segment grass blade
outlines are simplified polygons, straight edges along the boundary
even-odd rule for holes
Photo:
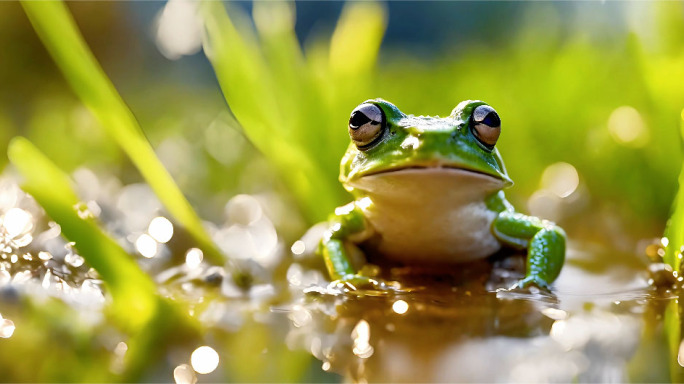
[[[684,164],[679,177],[679,189],[675,198],[674,206],[674,210],[668,222],[664,235],[668,240],[666,251],[664,258],[664,262],[672,266],[673,270],[680,273],[682,251],[681,250],[684,245]]]
[[[132,258],[116,242],[103,232],[94,220],[80,217],[76,208],[79,202],[68,177],[30,142],[24,138],[18,137],[11,141],[8,151],[8,158],[24,177],[23,189],[34,197],[50,217],[60,225],[64,236],[70,241],[74,241],[79,252],[92,267],[96,269],[106,284],[114,302],[114,313],[121,314],[117,318],[128,328],[136,329],[150,317],[156,305],[156,288],[149,276],[142,272]]]
[[[18,136],[9,144],[8,155],[11,162],[25,178],[22,188],[34,197],[52,219],[60,224],[62,233],[69,241],[73,241],[80,254],[100,275],[112,297],[112,304],[108,309],[113,318],[131,337],[128,342],[129,348],[126,357],[126,368],[123,375],[124,381],[137,381],[154,358],[164,355],[162,345],[183,338],[194,337],[198,334],[197,325],[178,308],[157,295],[155,285],[151,278],[140,269],[128,253],[114,240],[101,230],[96,221],[91,218],[82,218],[76,210],[79,200],[71,185],[70,179],[29,141]]]
[[[255,3],[253,15],[258,37],[254,36],[250,28],[240,28],[245,17],[236,11],[229,16],[221,2],[205,1],[199,6],[206,30],[205,51],[213,66],[226,101],[250,140],[278,170],[309,222],[324,220],[335,206],[343,202],[346,196],[337,180],[340,159],[349,141],[345,127],[345,122],[354,106],[369,97],[370,78],[385,27],[384,8],[376,3],[348,3],[334,33],[325,59],[316,61],[302,54],[294,29],[294,5],[279,3]]]
[[[208,260],[214,263],[224,263],[224,258],[205,230],[199,218],[158,158],[143,133],[136,119],[100,66],[89,49],[64,3],[60,1],[41,2],[37,1],[23,1],[22,5],[35,30],[76,94],[97,118],[108,134],[130,158],[169,212],[193,237],[199,244]]]
[[[205,51],[213,66],[225,98],[248,138],[277,169],[297,200],[301,209],[310,221],[323,220],[338,202],[338,185],[319,181],[327,179],[320,165],[319,159],[310,157],[310,150],[297,139],[301,134],[296,131],[308,128],[297,123],[305,121],[309,124],[315,123],[319,131],[329,128],[314,115],[306,116],[301,103],[292,103],[302,91],[303,82],[288,82],[283,79],[275,80],[281,73],[268,67],[256,38],[245,28],[239,30],[228,15],[221,2],[201,2],[200,10],[203,17],[207,35],[204,45]],[[294,50],[299,48],[290,40],[290,52],[273,52],[276,62],[281,59],[282,64],[296,66],[298,53]],[[325,146],[327,142],[318,140],[317,145]],[[262,5],[257,5],[256,9],[263,13]]]

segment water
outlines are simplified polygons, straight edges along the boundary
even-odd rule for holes
[[[235,262],[254,276],[254,284],[247,290],[234,285],[228,266],[212,266],[203,261],[202,252],[184,240],[182,228],[174,228],[144,186],[128,187],[92,195],[93,202],[78,209],[104,219],[104,224],[156,282],[160,295],[173,301],[195,321],[200,332],[187,337],[173,330],[164,342],[144,356],[142,380],[185,383],[225,381],[250,382],[312,381],[389,382],[653,382],[682,381],[684,360],[678,292],[649,285],[649,262],[658,260],[659,247],[654,239],[644,253],[619,251],[573,238],[566,264],[552,292],[505,290],[523,275],[524,254],[506,254],[496,260],[449,267],[399,266],[366,267],[390,283],[387,289],[346,291],[329,287],[319,259],[311,256],[320,228],[314,229],[293,246],[283,244],[257,198],[241,195],[228,203],[226,223],[211,230],[218,244],[236,256]],[[6,180],[0,179],[2,228],[0,264],[0,381],[110,381],[124,370],[127,355],[136,338],[115,327],[106,313],[109,296],[101,279],[74,247],[59,236],[59,225],[51,224],[34,202]],[[136,240],[147,235],[156,247],[154,253],[141,252]],[[145,198],[154,209],[140,209],[137,198]]]
[[[553,293],[511,292],[500,288],[510,285],[518,277],[515,272],[502,278],[502,269],[489,274],[486,267],[474,266],[471,271],[456,270],[437,275],[404,269],[396,272],[404,281],[402,289],[391,293],[370,291],[339,294],[323,289],[312,289],[292,313],[294,327],[290,337],[320,360],[323,368],[340,374],[355,382],[643,382],[679,380],[682,371],[665,340],[678,334],[678,328],[664,325],[678,312],[676,296],[673,292],[656,290],[648,285],[645,270],[620,261],[625,255],[612,252],[586,253],[571,249],[565,269],[556,283]],[[596,260],[608,267],[600,273],[589,273],[585,263]]]

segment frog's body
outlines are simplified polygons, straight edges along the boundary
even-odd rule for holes
[[[423,169],[408,169],[369,176],[354,184],[356,189],[363,190],[368,200],[361,200],[362,211],[370,226],[378,233],[377,251],[387,258],[404,262],[461,262],[487,257],[500,249],[500,244],[491,232],[491,225],[497,214],[488,209],[483,198],[483,189],[490,190],[502,184],[495,179],[477,173],[451,168],[434,167]],[[428,196],[430,204],[425,204]]]
[[[532,284],[546,287],[558,276],[564,260],[565,236],[562,229],[549,222],[515,213],[501,189],[512,185],[495,145],[500,132],[500,119],[492,108],[480,101],[467,101],[458,105],[449,117],[441,118],[405,115],[392,104],[380,99],[365,101],[352,112],[348,130],[353,141],[342,160],[340,181],[356,197],[355,201],[336,210],[319,248],[332,277],[349,286],[355,286],[370,280],[357,274],[348,258],[346,247],[351,243],[361,244],[384,258],[404,263],[459,263],[488,257],[505,245],[528,249],[527,275],[518,285],[522,287]]]

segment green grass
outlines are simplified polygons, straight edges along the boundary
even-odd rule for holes
[[[63,236],[74,243],[79,253],[100,275],[112,299],[112,304],[107,308],[107,312],[114,323],[130,336],[123,377],[126,381],[139,380],[149,364],[164,353],[163,345],[197,333],[195,324],[184,312],[158,295],[155,284],[150,277],[141,270],[132,257],[101,229],[97,222],[92,218],[80,216],[78,211],[79,201],[68,177],[44,155],[26,139],[16,137],[10,144],[8,153],[10,161],[24,177],[23,189],[33,196],[51,218],[60,224]]]
[[[205,51],[213,66],[225,98],[248,138],[272,164],[298,203],[301,210],[310,223],[324,220],[334,207],[348,199],[337,181],[340,160],[349,141],[345,125],[352,108],[373,94],[370,81],[386,24],[384,8],[376,2],[347,2],[329,43],[319,39],[311,44],[305,56],[294,32],[292,3],[255,2],[253,12],[257,35],[250,27],[247,17],[231,7],[230,17],[220,1],[204,1],[200,8],[206,30]]]
[[[207,260],[221,265],[225,259],[205,230],[200,219],[155,154],[139,125],[135,117],[122,99],[86,44],[65,4],[60,1],[41,2],[35,1],[23,1],[22,5],[38,35],[61,70],[73,90],[96,117],[107,133],[129,157],[169,212],[194,238],[203,250]]]

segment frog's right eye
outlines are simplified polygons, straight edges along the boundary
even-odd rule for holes
[[[365,103],[360,105],[352,111],[349,121],[348,129],[350,137],[356,146],[361,149],[367,148],[377,140],[381,135],[385,126],[385,117],[383,111],[375,104]]]
[[[493,108],[487,105],[480,105],[474,109],[472,116],[471,127],[473,133],[479,142],[487,149],[491,151],[494,147],[501,133],[501,121],[499,116]]]

